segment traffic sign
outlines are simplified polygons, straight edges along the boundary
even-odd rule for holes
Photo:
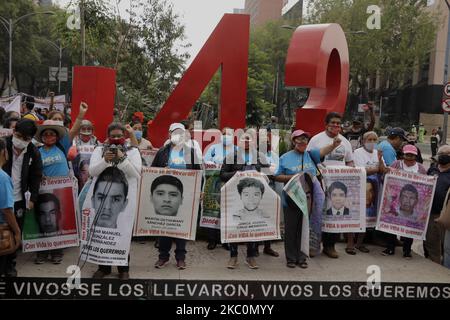
[[[62,67],[60,73],[58,67],[49,67],[49,81],[56,81],[67,82],[68,80],[68,68],[66,67]]]
[[[446,84],[444,88],[444,95],[448,97],[450,97],[450,82]]]
[[[450,98],[448,99],[446,99],[442,101],[442,107],[443,111],[449,113],[450,111]]]

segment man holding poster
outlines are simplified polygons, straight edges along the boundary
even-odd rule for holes
[[[113,264],[118,266],[119,279],[124,280],[129,279],[129,254],[132,231],[136,210],[137,196],[142,164],[138,148],[129,148],[125,142],[125,132],[133,133],[130,126],[125,127],[119,123],[110,123],[107,133],[108,137],[103,146],[96,147],[92,156],[89,171],[94,180],[90,187],[82,209],[81,234],[82,243],[80,255],[82,259],[99,265],[98,270],[94,273],[93,278],[100,279],[111,273]]]
[[[191,229],[196,226],[196,215],[195,218],[195,223],[192,219],[194,212],[191,215],[191,220],[183,219],[179,221],[169,221],[172,219],[162,219],[161,217],[178,214],[178,208],[174,209],[181,204],[182,189],[179,184],[175,179],[170,179],[171,183],[167,183],[168,178],[164,178],[166,183],[158,183],[153,186],[155,189],[150,191],[154,192],[159,185],[161,197],[163,193],[166,200],[162,199],[156,194],[152,194],[152,198],[158,208],[156,208],[159,218],[156,219],[165,225],[178,224],[185,226],[189,225],[189,231],[187,235],[181,236],[170,236],[169,233],[180,233],[179,230],[156,230],[159,232],[164,231],[164,236],[159,236],[159,259],[155,264],[155,268],[162,268],[167,265],[170,259],[170,251],[174,240],[176,244],[175,256],[177,263],[177,268],[181,270],[185,269],[186,245],[187,239],[196,234]],[[182,170],[201,170],[200,163],[202,159],[197,158],[197,154],[185,141],[186,129],[182,123],[171,123],[169,130],[170,143],[159,149],[152,163],[152,167],[167,168]],[[192,200],[194,201],[192,208],[197,213],[199,204],[195,201],[197,196],[200,197],[199,192],[196,196],[194,191]],[[139,226],[143,224],[140,220],[141,214],[139,214],[138,221]],[[195,172],[190,172],[197,178],[199,177]],[[147,192],[141,188],[141,194]],[[150,222],[153,217],[149,217]]]
[[[280,201],[278,196],[270,187],[265,176],[260,173],[261,169],[270,166],[263,153],[257,152],[256,143],[256,131],[249,130],[238,139],[243,146],[242,150],[228,155],[222,167],[220,175],[222,181],[227,183],[221,188],[221,238],[223,243],[230,243],[230,259],[227,267],[234,270],[238,264],[238,242],[246,242],[247,248],[247,254],[246,263],[250,269],[259,269],[256,262],[257,248],[257,241],[279,239],[280,235],[279,228]]]

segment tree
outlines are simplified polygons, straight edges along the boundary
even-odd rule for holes
[[[426,1],[396,0],[318,0],[309,2],[307,23],[339,23],[347,34],[350,58],[350,94],[357,95],[367,98],[367,80],[371,77],[381,76],[381,90],[386,89],[394,90],[400,88],[411,75],[426,62],[429,53],[433,46],[439,18],[426,9]],[[381,9],[381,29],[368,30],[366,24],[369,16],[366,12],[369,5],[378,5]],[[366,34],[354,34],[350,32],[363,30]]]

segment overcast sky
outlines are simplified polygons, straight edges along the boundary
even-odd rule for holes
[[[169,2],[170,2],[174,5],[174,9],[180,16],[180,21],[186,26],[186,33],[187,41],[193,45],[188,50],[191,56],[188,65],[192,62],[196,55],[199,51],[222,17],[226,13],[233,13],[233,8],[244,8],[245,0],[163,0]],[[125,9],[129,7],[129,0],[120,0],[121,14],[125,14]],[[71,0],[57,0],[53,2],[65,7]],[[113,4],[115,4],[115,0],[108,0]]]

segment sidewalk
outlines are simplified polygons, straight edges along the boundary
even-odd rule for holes
[[[298,268],[290,269],[286,267],[283,242],[279,241],[273,243],[272,247],[281,254],[278,258],[268,256],[262,253],[263,246],[260,246],[260,255],[257,259],[260,268],[256,270],[251,270],[244,264],[246,247],[242,244],[239,248],[239,264],[237,269],[231,270],[226,268],[230,253],[219,245],[215,250],[210,251],[206,249],[206,241],[188,242],[186,259],[187,269],[180,271],[175,268],[175,260],[172,253],[170,264],[163,269],[157,269],[153,266],[159,254],[152,240],[145,243],[132,242],[130,272],[130,279],[205,280],[242,280],[249,281],[253,280],[280,281],[321,281],[366,282],[368,277],[367,266],[376,265],[380,267],[382,282],[446,283],[450,283],[450,270],[414,254],[412,261],[405,260],[402,256],[402,251],[399,246],[395,256],[384,257],[379,253],[384,249],[376,246],[368,246],[371,251],[368,255],[358,251],[357,256],[351,256],[345,253],[345,244],[341,243],[337,244],[337,250],[340,255],[340,259],[331,259],[325,256],[321,255],[309,260],[309,269]],[[49,262],[42,265],[34,265],[34,253],[20,254],[17,260],[17,268],[20,277],[36,277],[67,278],[66,270],[68,266],[77,263],[79,248],[69,248],[64,250],[65,256],[61,265],[54,265]],[[95,265],[87,263],[82,270],[82,278],[90,278],[96,269]],[[113,274],[107,278],[117,278],[117,270],[113,267]]]

